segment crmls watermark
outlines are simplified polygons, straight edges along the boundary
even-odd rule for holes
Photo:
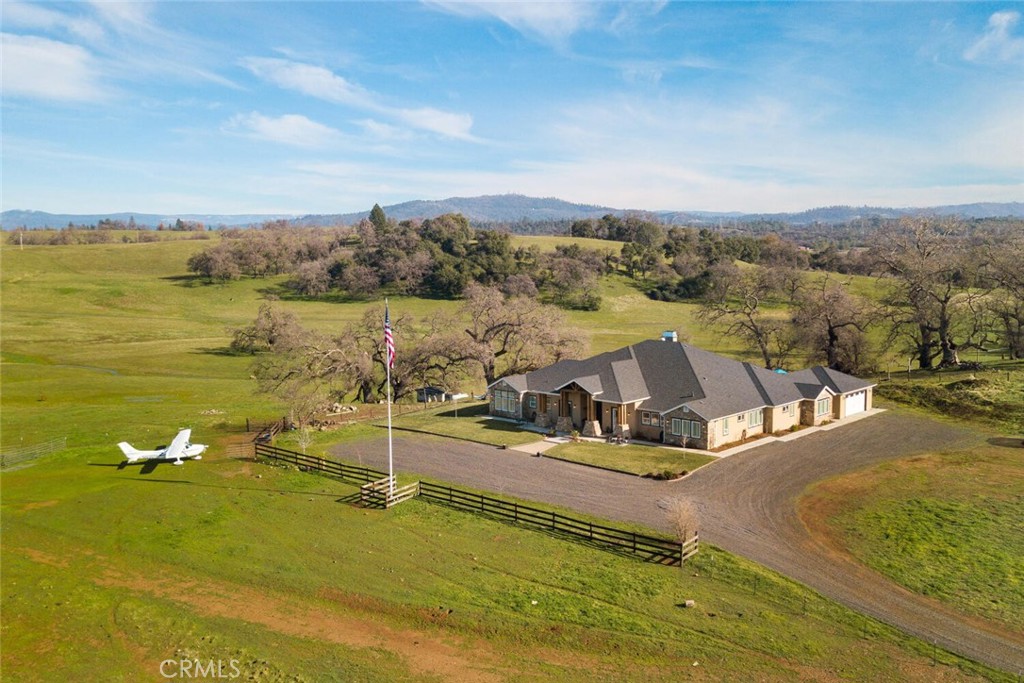
[[[203,661],[196,659],[168,659],[161,662],[160,667],[160,674],[167,679],[234,679],[240,677],[239,661],[235,659],[227,660],[212,660]]]

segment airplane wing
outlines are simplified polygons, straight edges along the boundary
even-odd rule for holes
[[[186,457],[186,448],[189,444],[189,440],[191,435],[191,429],[182,429],[175,437],[164,453],[163,458],[173,460],[179,460],[183,457]]]
[[[126,442],[120,442],[118,446],[129,462],[133,462],[142,459],[142,460],[161,457],[166,449],[154,450],[140,450],[136,449]]]

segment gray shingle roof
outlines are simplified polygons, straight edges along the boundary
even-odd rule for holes
[[[851,375],[822,366],[818,366],[790,373],[789,377],[795,382],[801,382],[829,387],[836,393],[848,393],[874,386],[874,384]]]
[[[709,420],[767,406],[785,405],[806,398],[816,398],[826,386],[835,393],[846,393],[874,386],[870,382],[827,368],[817,367],[788,374],[779,374],[745,362],[736,361],[687,344],[657,340],[650,340],[582,360],[565,360],[532,372],[502,378],[519,392],[557,393],[559,389],[574,382],[603,402],[630,403],[642,401],[642,409],[662,413],[686,405],[703,417]]]

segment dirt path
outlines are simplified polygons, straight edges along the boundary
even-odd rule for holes
[[[769,444],[716,461],[681,481],[667,483],[632,477],[521,453],[450,440],[400,438],[395,440],[395,468],[399,470],[537,501],[561,505],[608,518],[645,524],[668,532],[664,501],[681,495],[693,500],[701,511],[701,537],[726,550],[761,563],[855,609],[951,651],[1012,673],[1024,670],[1024,636],[963,615],[931,599],[910,592],[814,538],[799,518],[796,501],[807,487],[817,481],[899,457],[969,445],[978,436],[943,423],[911,415],[888,412],[860,422],[785,443]],[[386,468],[386,441],[336,447],[333,452],[343,459]]]

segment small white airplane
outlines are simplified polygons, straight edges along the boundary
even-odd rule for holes
[[[140,460],[170,460],[175,465],[182,465],[184,459],[201,459],[201,454],[207,449],[207,445],[190,443],[191,429],[181,429],[168,447],[156,450],[138,450],[125,441],[117,444],[130,464]]]

